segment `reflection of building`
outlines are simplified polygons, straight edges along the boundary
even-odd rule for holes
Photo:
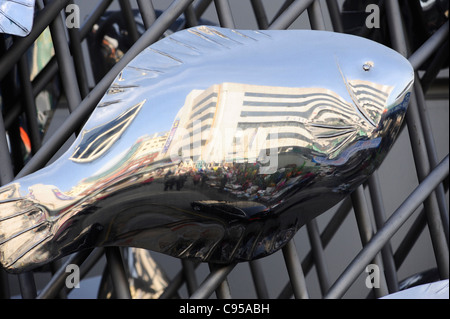
[[[161,151],[164,146],[169,134],[169,132],[164,132],[162,133],[156,133],[151,136],[152,137],[146,138],[144,139],[138,153],[144,155],[148,153],[153,153],[157,152],[157,153],[161,152]]]
[[[47,209],[51,211],[56,210],[60,210],[65,207],[71,205],[74,199],[73,197],[61,192],[55,185],[36,184],[28,188],[29,194],[29,198],[37,200],[40,204],[44,205]]]
[[[90,177],[86,178],[76,185],[69,191],[65,193],[72,196],[86,195],[106,187],[126,178],[132,176],[143,169],[149,166],[150,163],[154,162],[160,153],[167,139],[169,132],[159,132],[153,134],[150,136],[144,136],[138,139],[135,144],[131,146],[124,156],[117,160],[117,162],[100,172]]]
[[[369,137],[379,121],[386,106],[386,101],[392,88],[356,80],[348,81],[349,88],[352,92],[353,103],[349,103],[333,91],[321,88],[295,88],[260,86],[234,83],[214,85],[203,91],[195,90],[188,95],[185,104],[176,117],[170,138],[166,144],[165,156],[177,157],[184,160],[189,158],[195,161],[201,160],[207,163],[254,161],[270,149],[276,149],[278,153],[297,148],[306,148],[319,153],[332,156],[338,154],[344,145],[358,136]]]
[[[376,124],[380,121],[381,116],[386,107],[386,102],[388,97],[392,90],[392,87],[383,85],[375,84],[371,82],[359,80],[351,80],[347,82],[351,88],[359,104],[364,106],[365,111],[371,120]]]

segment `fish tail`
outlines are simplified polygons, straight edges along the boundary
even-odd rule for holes
[[[16,269],[23,269],[32,264],[40,261],[35,259],[44,259],[46,254],[30,254],[30,252],[40,249],[52,236],[51,229],[51,223],[48,217],[48,213],[45,208],[28,199],[22,198],[13,198],[15,199],[0,200],[0,264],[8,271],[14,273]]]

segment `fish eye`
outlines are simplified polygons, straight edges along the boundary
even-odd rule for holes
[[[368,61],[364,63],[363,66],[363,70],[367,72],[368,71],[374,66],[374,63],[372,61]]]

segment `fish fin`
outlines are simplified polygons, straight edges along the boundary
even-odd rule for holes
[[[38,259],[46,259],[45,254],[29,254],[30,252],[40,248],[48,240],[53,237],[51,228],[52,223],[48,217],[46,209],[27,199],[19,199],[0,201],[0,264],[7,270],[13,272],[18,268],[23,268],[32,263],[36,263]]]

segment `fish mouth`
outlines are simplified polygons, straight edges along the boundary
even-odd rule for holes
[[[337,56],[335,56],[335,61],[343,82],[353,104],[355,111],[361,119],[361,123],[367,132],[372,132],[378,128],[384,113],[397,106],[403,102],[407,94],[411,92],[414,84],[414,72],[412,78],[403,78],[390,85],[382,85],[374,81],[359,79],[350,79],[345,73],[339,61]],[[374,65],[373,62],[366,62],[362,67],[366,72],[370,72]],[[371,65],[366,69],[366,65]]]
[[[357,96],[354,88],[349,82],[342,69],[337,57],[335,55],[336,64],[343,81],[349,95],[355,107],[355,109],[359,115],[370,127],[375,128],[376,128],[377,125],[375,123],[367,113]]]

